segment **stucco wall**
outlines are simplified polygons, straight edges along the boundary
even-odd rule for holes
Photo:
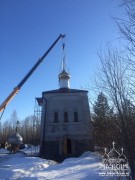
[[[52,154],[52,157],[56,152],[57,156],[61,152],[63,152],[59,149],[62,148],[57,143],[61,141],[65,138],[68,138],[75,142],[71,144],[74,146],[74,153],[72,154],[81,154],[78,152],[81,152],[90,149],[90,147],[89,143],[85,143],[91,141],[92,137],[91,136],[91,130],[90,113],[87,92],[85,91],[83,92],[79,92],[71,93],[73,92],[67,93],[69,92],[63,93],[43,93],[43,107],[42,111],[41,130],[41,152],[43,152],[43,146],[46,150],[44,150],[47,156],[47,152],[48,152]],[[58,123],[54,122],[54,112],[58,112]],[[64,114],[65,110],[68,114],[68,122],[64,122]],[[74,112],[78,112],[78,122],[74,122]],[[54,148],[52,147],[55,146],[55,152],[54,154],[53,150],[49,151],[50,148]],[[83,151],[82,149],[78,146],[82,146]],[[51,145],[49,147],[49,140]],[[49,158],[51,155],[49,154],[48,154]],[[44,143],[44,147],[43,145],[43,141]],[[60,148],[56,148],[56,146],[58,147]]]

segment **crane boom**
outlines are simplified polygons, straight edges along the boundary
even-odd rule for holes
[[[62,39],[66,36],[61,34],[59,36],[49,48],[43,55],[42,57],[38,59],[38,60],[35,64],[26,75],[21,81],[8,96],[3,102],[0,106],[0,112],[2,112],[4,110],[7,105],[11,100],[20,90],[23,85],[32,74],[44,59],[49,53],[61,38],[62,38]]]

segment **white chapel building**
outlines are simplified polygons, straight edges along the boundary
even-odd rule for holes
[[[36,98],[38,104],[42,107],[41,124],[40,148],[40,156],[49,159],[58,160],[56,161],[62,160],[67,157],[79,156],[86,151],[93,151],[93,142],[91,134],[92,129],[91,124],[90,111],[88,99],[88,91],[84,90],[76,89],[70,89],[70,75],[66,69],[65,56],[62,61],[62,66],[60,74],[58,75],[59,83],[59,87],[58,89],[42,92],[42,98]]]

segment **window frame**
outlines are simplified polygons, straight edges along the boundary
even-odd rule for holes
[[[59,115],[58,111],[54,111],[53,120],[54,123],[58,123],[59,121]]]
[[[64,111],[64,122],[69,122],[68,113],[68,111]]]
[[[74,122],[79,122],[78,113],[77,111],[74,111]]]

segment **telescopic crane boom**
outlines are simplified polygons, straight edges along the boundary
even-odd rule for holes
[[[49,53],[57,43],[59,40],[64,38],[66,36],[61,34],[59,36],[49,48],[43,55],[42,57],[38,59],[38,60],[35,64],[26,75],[21,81],[8,96],[3,102],[0,106],[0,112],[2,112],[11,100],[20,90],[23,85],[28,79],[36,69],[39,65]]]

